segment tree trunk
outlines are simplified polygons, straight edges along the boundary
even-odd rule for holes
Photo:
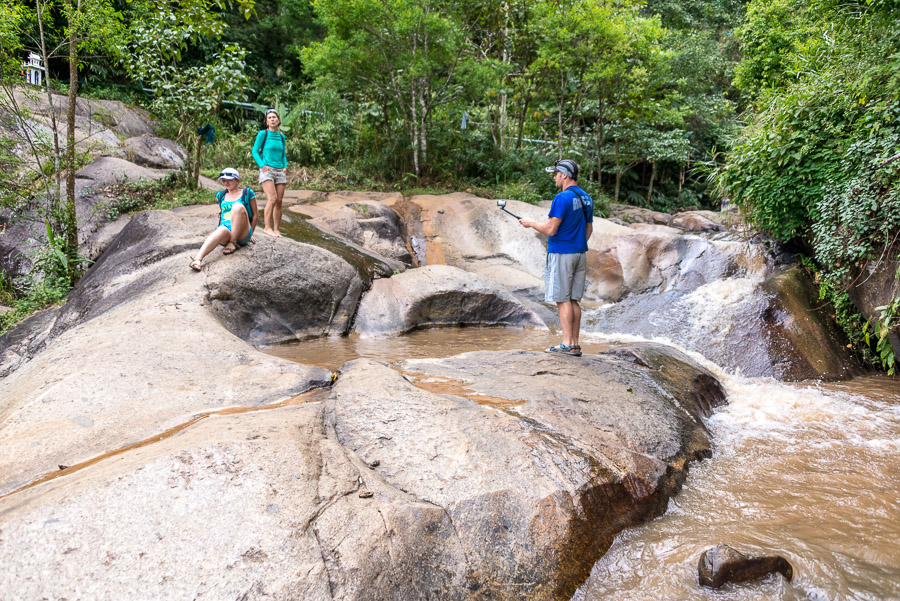
[[[614,200],[617,204],[619,201],[619,197],[621,178],[621,174],[619,154],[619,141],[616,137],[614,150],[615,156],[615,185]]]
[[[78,254],[78,235],[75,190],[75,173],[76,169],[75,144],[75,116],[78,87],[77,20],[76,12],[80,10],[80,0],[77,8],[72,5],[72,0],[68,0],[66,6],[69,28],[69,88],[67,114],[66,177],[66,198],[64,214],[65,235],[66,241],[66,253],[74,267]],[[77,282],[77,267],[69,271],[72,286]]]
[[[501,151],[506,150],[507,106],[508,96],[506,92],[506,75],[500,83],[504,86],[501,95],[499,125],[499,146]],[[508,2],[503,2],[501,6],[504,16],[504,23],[501,29],[502,35],[502,61],[504,65],[509,65],[510,61],[510,55],[507,42],[509,34],[508,28],[509,10],[509,6]]]
[[[595,139],[596,143],[597,160],[598,188],[602,189],[602,149],[605,142],[605,133],[603,117],[604,117],[603,104],[602,98],[598,98],[598,133]]]
[[[558,160],[562,160],[562,147],[563,125],[563,112],[565,96],[565,85],[564,74],[561,73],[560,90],[560,100],[558,104]]]
[[[410,93],[411,97],[412,127],[412,136],[414,172],[417,177],[420,175],[419,148],[419,129],[417,105],[417,101],[415,91],[415,78],[411,82],[411,88]]]
[[[60,194],[59,178],[61,169],[60,160],[61,155],[58,128],[58,122],[54,106],[53,98],[50,87],[50,80],[48,71],[49,59],[47,52],[43,26],[43,13],[46,8],[46,4],[42,4],[39,0],[37,4],[37,18],[40,40],[40,50],[45,70],[44,77],[44,85],[48,101],[51,126],[53,133],[53,170],[52,177],[53,187],[52,192],[49,182],[47,186],[48,201],[53,207],[58,206],[58,201]]]
[[[429,113],[427,103],[426,105],[424,89],[426,85],[424,79],[421,79],[418,92],[420,108],[421,120],[419,138],[420,136],[421,158],[423,165],[427,163],[427,121]]]
[[[531,93],[526,93],[522,109],[519,116],[518,130],[515,148],[520,150],[522,141],[525,120],[526,120],[530,102]]]
[[[682,163],[680,166],[679,179],[678,194],[679,200],[681,195],[685,178],[685,167]]]
[[[648,189],[647,200],[648,208],[651,204],[651,199],[653,188],[654,180],[656,176],[657,172],[657,161],[651,161],[651,173],[649,185]]]
[[[196,142],[197,145],[191,183],[193,189],[195,190],[199,189],[199,182],[201,159],[201,154],[203,142],[203,137],[198,135]]]

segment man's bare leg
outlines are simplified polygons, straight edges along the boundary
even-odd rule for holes
[[[572,308],[571,301],[566,301],[564,302],[557,302],[561,327],[563,331],[563,344],[566,346],[572,346]]]
[[[572,315],[570,325],[571,344],[568,346],[578,346],[579,344],[580,325],[582,312],[578,301],[572,300],[569,303],[571,307],[571,313]]]

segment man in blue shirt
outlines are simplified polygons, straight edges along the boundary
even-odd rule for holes
[[[553,198],[548,220],[541,223],[524,218],[519,220],[523,227],[531,228],[548,236],[548,250],[545,271],[545,302],[557,302],[564,341],[560,345],[549,348],[547,352],[578,356],[582,354],[579,339],[581,315],[580,301],[585,288],[587,242],[592,233],[593,202],[591,198],[577,186],[578,166],[573,160],[565,159],[545,169],[552,173],[556,187],[563,190]]]

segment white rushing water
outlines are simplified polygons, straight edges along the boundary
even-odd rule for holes
[[[727,373],[694,353],[689,353],[714,371],[725,386],[729,402],[706,421],[714,440],[713,458],[694,464],[681,493],[671,501],[666,514],[649,523],[623,532],[594,568],[588,580],[575,596],[578,601],[711,599],[720,600],[900,600],[900,396],[900,380],[873,376],[841,384],[790,384]],[[722,543],[749,554],[781,554],[794,566],[794,581],[789,583],[778,574],[755,584],[729,585],[715,592],[697,584],[697,562],[702,551]],[[627,336],[599,336],[598,340],[636,340]]]

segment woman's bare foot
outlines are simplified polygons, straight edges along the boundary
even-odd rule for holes
[[[191,268],[196,271],[201,271],[202,269],[202,265],[200,261],[201,260],[193,259],[193,256],[190,265]]]
[[[263,231],[264,234],[269,236],[276,237],[278,236],[277,232],[274,231],[266,227]]]
[[[231,254],[233,253],[237,250],[237,246],[233,243],[229,242],[225,247],[222,252],[225,255]]]
[[[272,235],[276,237],[283,237],[283,234],[282,234],[278,231],[276,229]]]

